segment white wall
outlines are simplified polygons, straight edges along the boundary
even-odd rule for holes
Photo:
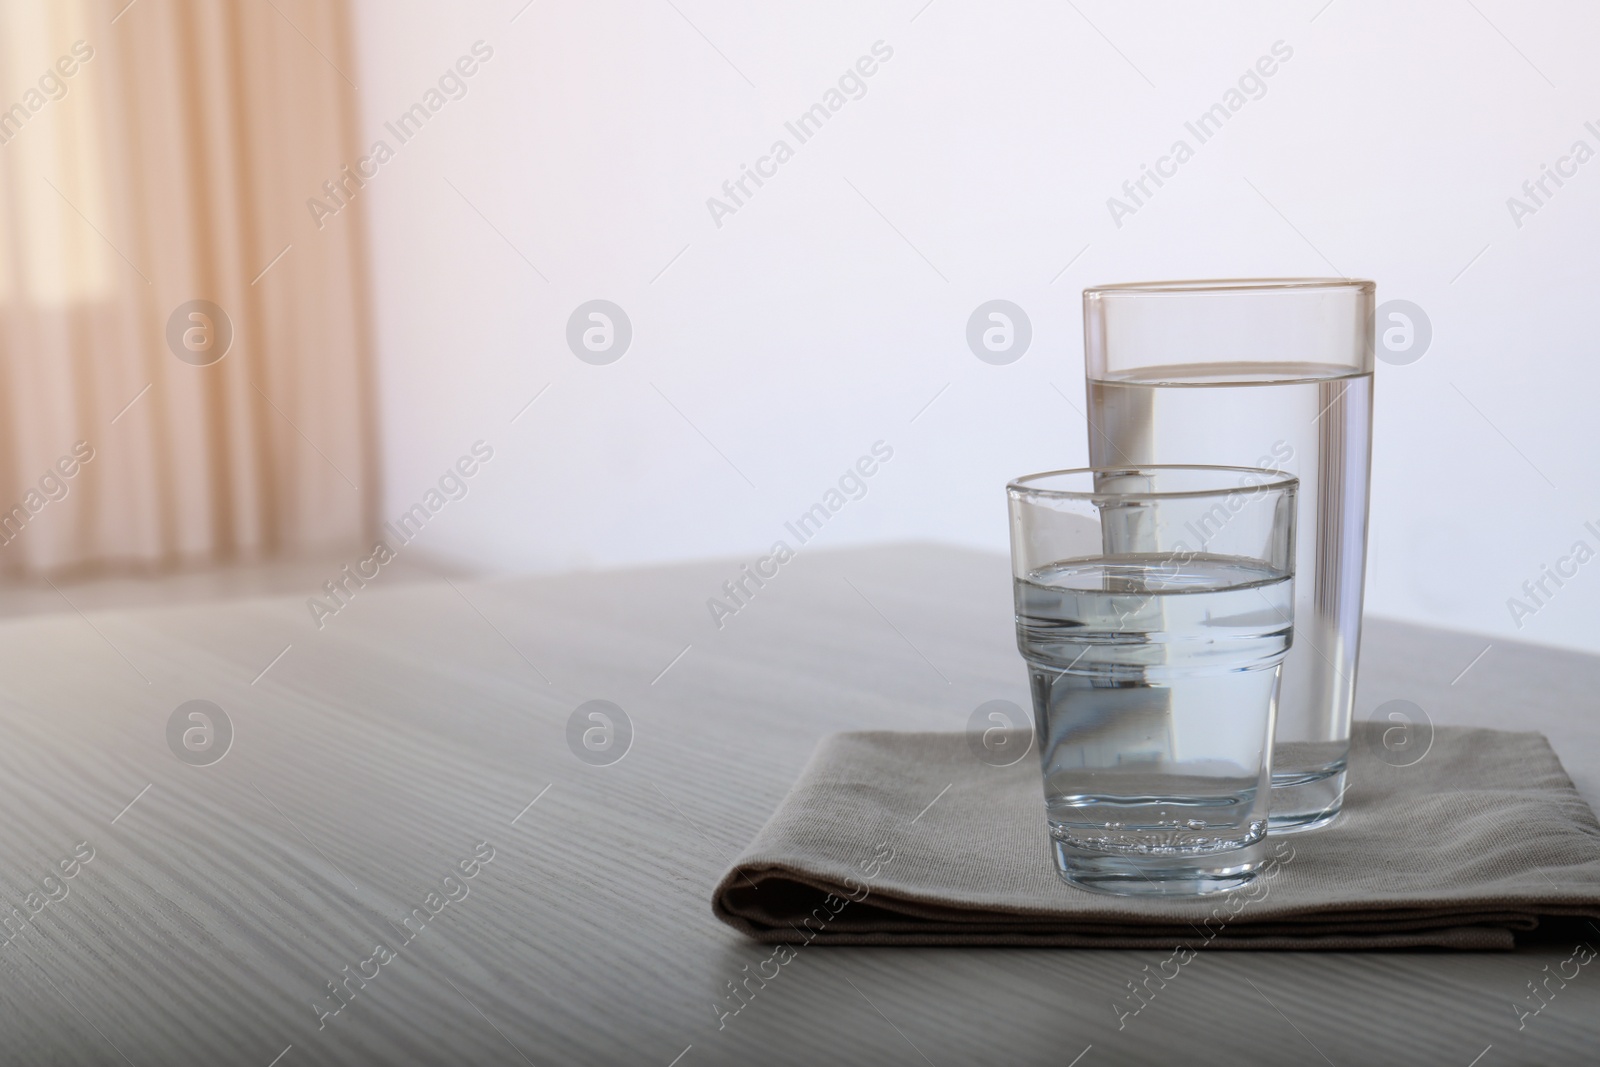
[[[739,4],[709,0],[538,0],[513,20],[524,0],[429,5],[360,0],[360,97],[372,139],[480,38],[494,55],[365,188],[374,250],[387,511],[403,510],[478,437],[497,450],[467,499],[438,516],[421,541],[430,551],[506,570],[593,567],[762,550],[880,438],[895,455],[813,544],[935,538],[1004,550],[1003,480],[1020,472],[1085,462],[1079,291],[1087,284],[1135,279],[1341,273],[1378,279],[1380,299],[1407,298],[1427,310],[1435,338],[1419,363],[1379,366],[1368,606],[1373,613],[1600,650],[1600,559],[1589,563],[1518,630],[1505,602],[1580,539],[1600,550],[1600,486],[1594,312],[1600,220],[1600,159],[1591,161],[1517,227],[1506,200],[1580,139],[1600,151],[1600,76],[1591,59],[1600,13],[1574,2],[1393,5],[1372,0],[1224,5],[1002,2]],[[1162,190],[1118,228],[1105,202],[1176,139],[1280,39],[1294,54]],[[786,133],[784,128],[881,39],[894,57],[734,215],[715,225],[705,201]],[[1032,348],[1008,367],[979,362],[964,341],[968,314],[992,297],[1016,301],[1033,321]],[[593,297],[622,305],[635,334],[623,359],[605,367],[580,362],[564,342],[568,315]],[[549,391],[512,426],[511,416],[546,385]]]

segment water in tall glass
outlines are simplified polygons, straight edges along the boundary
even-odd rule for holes
[[[1090,459],[1093,465],[1206,464],[1269,467],[1297,475],[1299,480],[1293,646],[1283,662],[1273,766],[1273,831],[1308,829],[1326,823],[1337,811],[1344,787],[1363,590],[1373,376],[1322,365],[1286,362],[1279,364],[1208,364],[1145,368],[1130,378],[1088,381]]]

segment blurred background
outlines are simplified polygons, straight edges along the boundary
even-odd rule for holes
[[[1592,406],[1600,384],[1589,304],[1600,276],[1600,81],[1588,54],[1600,12],[1574,3],[1442,2],[1399,7],[1361,0],[1185,5],[905,2],[750,5],[704,0],[401,2],[0,0],[0,613],[264,592],[312,596],[345,565],[360,569],[380,537],[395,551],[385,577],[617,567],[723,555],[754,561],[878,442],[893,454],[811,541],[817,548],[916,539],[1006,550],[1002,483],[1019,473],[1086,462],[1080,290],[1095,283],[1161,278],[1344,275],[1376,279],[1381,320],[1373,470],[1367,612],[1508,638],[1600,651],[1600,484]],[[1016,306],[1005,360],[980,358],[968,335],[974,311],[996,299]]]

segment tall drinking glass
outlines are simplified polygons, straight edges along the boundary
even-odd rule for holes
[[[1088,288],[1083,293],[1090,458],[1093,465],[1178,463],[1233,464],[1284,469],[1300,479],[1294,620],[1296,640],[1283,665],[1273,770],[1271,824],[1275,833],[1309,829],[1329,823],[1340,811],[1345,781],[1361,619],[1367,526],[1374,358],[1372,338],[1374,283],[1355,279],[1270,279],[1145,283]]]
[[[1281,472],[1236,468],[1151,466],[1051,472],[1017,479],[1008,488],[1018,647],[1028,667],[1042,762],[1046,810],[1057,867],[1063,878],[1084,888],[1122,894],[1193,894],[1230,890],[1251,881],[1264,857],[1278,670],[1291,641],[1296,479]]]

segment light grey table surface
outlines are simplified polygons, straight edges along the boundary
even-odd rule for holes
[[[1048,950],[808,948],[721,1030],[712,1004],[766,954],[711,917],[710,887],[779,802],[821,735],[846,729],[964,729],[974,707],[991,698],[1028,701],[1012,631],[1006,560],[953,548],[913,545],[799,554],[718,629],[705,603],[740,572],[738,561],[488,582],[385,587],[381,575],[317,630],[303,597],[15,620],[0,624],[0,899],[16,932],[0,949],[0,1039],[6,1064],[679,1064],[1112,1064],[1116,1063],[1559,1064],[1600,1060],[1600,970],[1586,966],[1519,1029],[1514,1006],[1573,946],[1501,954],[1204,952],[1120,1031],[1112,1004],[1160,953]],[[1395,698],[1414,701],[1434,722],[1544,731],[1592,806],[1600,795],[1600,658],[1369,619],[1362,649],[1357,715]],[[166,740],[173,710],[193,698],[216,702],[235,732],[226,757],[206,767],[180,763]],[[619,763],[591,767],[568,748],[568,718],[590,699],[612,700],[632,721],[632,745]],[[336,1016],[327,984],[362,969],[370,976]],[[494,852],[471,879],[443,880],[483,842]]]

